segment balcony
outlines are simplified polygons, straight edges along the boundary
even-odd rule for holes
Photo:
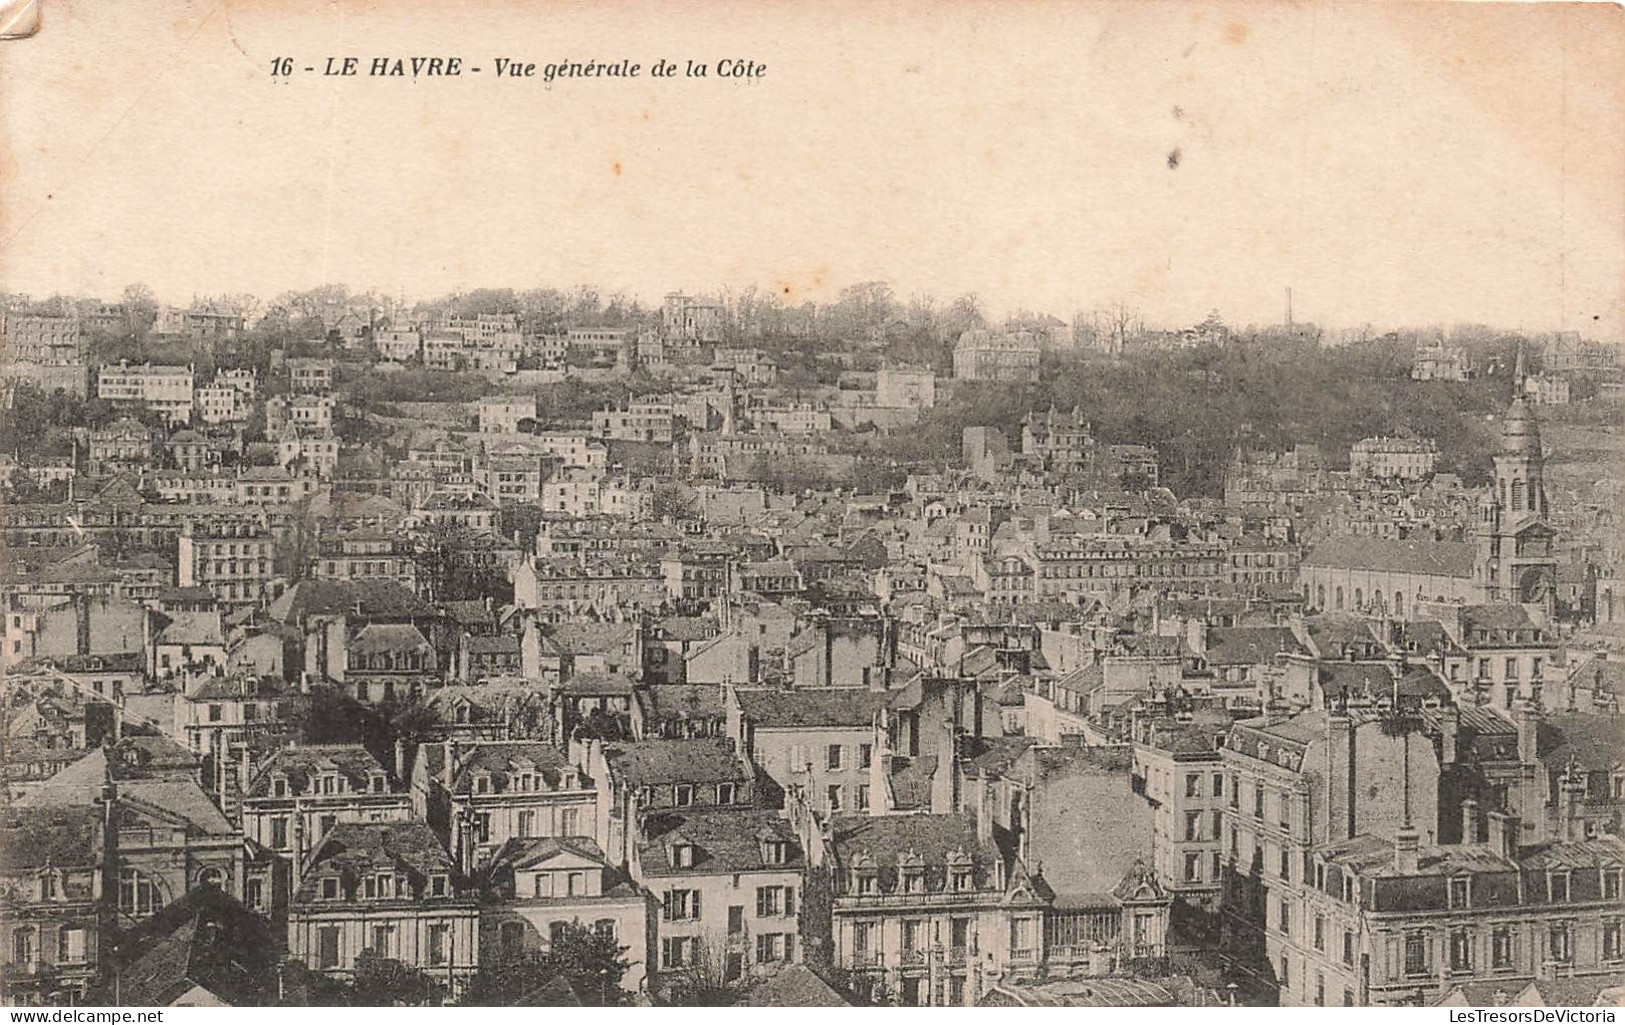
[[[1008,959],[1010,963],[1028,963],[1038,961],[1038,952],[1037,948],[1029,947],[1022,947],[1020,948],[1012,948]]]
[[[881,951],[867,950],[855,950],[849,956],[849,969],[856,971],[865,971],[880,970],[884,968],[884,956]]]

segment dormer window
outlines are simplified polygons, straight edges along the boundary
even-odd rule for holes
[[[321,879],[321,897],[325,900],[335,900],[339,898],[339,879],[332,877]]]
[[[925,875],[923,869],[919,867],[909,867],[902,870],[902,886],[903,892],[912,894],[923,893],[925,888]]]
[[[369,774],[369,789],[372,793],[379,794],[386,792],[387,784],[387,780],[385,774],[379,771],[375,771]]]
[[[278,798],[284,798],[288,796],[288,779],[284,776],[278,776],[273,778],[271,785],[272,796]]]
[[[447,895],[449,888],[449,880],[447,876],[443,874],[437,874],[430,877],[428,887],[430,896],[439,897],[443,897]]]
[[[1471,877],[1458,877],[1449,879],[1448,901],[1449,907],[1453,909],[1466,909],[1470,904]]]
[[[679,784],[674,787],[674,804],[678,807],[689,807],[693,805],[694,797],[694,789],[692,785],[684,784]]]
[[[671,858],[673,867],[685,868],[694,866],[695,849],[693,844],[686,842],[678,842],[671,845]]]
[[[55,870],[47,870],[39,875],[39,899],[43,901],[50,901],[59,899],[63,894],[60,873]]]
[[[474,779],[474,794],[487,794],[491,792],[491,777],[488,772],[482,771],[477,773]]]
[[[1549,902],[1566,902],[1570,899],[1569,878],[1568,872],[1552,872],[1547,875],[1548,895]]]
[[[340,783],[339,778],[336,773],[325,773],[321,780],[321,793],[330,795],[335,794],[340,792]]]
[[[719,783],[717,790],[717,803],[720,805],[726,805],[733,804],[736,799],[736,788],[734,783]]]
[[[874,895],[878,893],[878,877],[873,871],[858,872],[855,879],[857,895]]]
[[[762,844],[762,854],[764,863],[771,865],[784,865],[788,858],[788,843],[781,839],[765,839]]]
[[[516,775],[516,789],[521,792],[529,792],[535,790],[535,778],[533,773],[528,772],[524,772]]]
[[[971,869],[967,866],[957,866],[950,869],[950,886],[956,892],[967,892],[973,888],[973,877]]]

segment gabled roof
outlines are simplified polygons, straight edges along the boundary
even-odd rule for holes
[[[871,728],[880,709],[887,705],[888,693],[854,688],[813,690],[741,689],[733,691],[744,717],[749,719],[759,728]]]
[[[366,792],[374,773],[386,772],[385,767],[361,744],[328,744],[324,745],[296,745],[280,748],[265,761],[249,785],[247,797],[262,797],[271,795],[273,777],[286,775],[291,794],[310,792],[310,780],[331,772],[345,779],[350,792]]]
[[[639,858],[645,874],[654,876],[728,874],[751,871],[799,872],[804,864],[801,847],[794,832],[776,811],[724,810],[652,814],[643,820],[643,835],[638,844]],[[694,846],[692,866],[680,867],[672,863],[669,848],[674,838]],[[764,859],[763,839],[775,840],[789,845],[783,865],[770,863]]]
[[[751,779],[728,742],[719,738],[696,738],[671,740],[646,740],[610,744],[605,747],[604,756],[613,774],[628,787],[682,783],[740,782]]]
[[[1360,536],[1336,536],[1328,539],[1315,546],[1304,558],[1302,566],[1441,576],[1468,579],[1472,577],[1477,547],[1472,543],[1407,539],[1399,540]]]

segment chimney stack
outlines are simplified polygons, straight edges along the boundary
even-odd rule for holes
[[[303,872],[305,856],[305,835],[304,818],[302,814],[297,813],[292,816],[293,844],[293,853],[291,873],[290,891],[296,893],[301,882]]]
[[[1486,814],[1488,841],[1495,853],[1515,862],[1518,856],[1521,825],[1518,817],[1498,810],[1492,810]]]
[[[1451,706],[1444,717],[1442,724],[1441,751],[1441,762],[1443,768],[1457,763],[1458,753],[1459,721],[1459,707]]]
[[[1411,876],[1417,872],[1419,861],[1419,834],[1416,828],[1409,824],[1405,824],[1396,831],[1394,843],[1394,865],[1397,872]]]
[[[1479,843],[1478,808],[1477,801],[1471,798],[1465,798],[1461,804],[1462,827],[1461,844]]]
[[[398,780],[404,781],[406,777],[405,753],[405,742],[403,738],[397,738],[394,743],[394,755],[395,773]]]
[[[1532,765],[1536,763],[1539,719],[1537,711],[1532,704],[1526,702],[1519,705],[1515,713],[1515,720],[1517,729],[1518,753],[1519,760],[1522,765]]]
[[[1558,811],[1557,834],[1559,839],[1567,841],[1583,840],[1585,836],[1581,811],[1586,789],[1585,775],[1572,763],[1560,777],[1558,783]]]
[[[448,738],[445,743],[445,754],[443,772],[443,783],[449,794],[453,784],[455,772],[455,761],[457,750],[456,740]]]

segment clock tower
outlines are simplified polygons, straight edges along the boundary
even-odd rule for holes
[[[1475,573],[1486,601],[1539,605],[1549,614],[1554,610],[1556,582],[1555,530],[1550,526],[1543,477],[1543,450],[1537,418],[1524,395],[1523,353],[1520,347],[1514,381],[1514,397],[1503,421],[1500,440],[1494,458],[1493,491],[1480,505],[1477,533],[1479,549]]]

